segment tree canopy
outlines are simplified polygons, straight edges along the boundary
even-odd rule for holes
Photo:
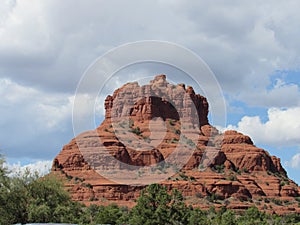
[[[168,191],[164,186],[157,184],[150,185],[142,191],[135,207],[130,210],[126,207],[119,207],[115,203],[107,206],[95,205],[86,206],[77,202],[73,202],[68,193],[64,190],[62,182],[55,177],[49,175],[41,177],[28,171],[24,174],[19,176],[9,176],[9,171],[5,168],[3,156],[0,156],[0,225],[20,223],[61,223],[84,224],[113,224],[158,225],[162,224],[179,225],[177,224],[192,225],[216,225],[275,224],[300,224],[300,215],[296,214],[291,214],[286,216],[270,215],[261,212],[255,207],[251,207],[243,213],[238,214],[224,207],[217,212],[213,207],[209,210],[205,211],[185,205],[184,198],[180,192],[175,189]]]

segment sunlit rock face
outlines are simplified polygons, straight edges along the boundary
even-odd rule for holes
[[[209,105],[206,98],[194,92],[193,88],[180,84],[175,85],[168,82],[165,75],[157,75],[149,84],[141,86],[137,83],[127,83],[105,99],[105,119],[97,129],[84,132],[64,146],[53,162],[52,173],[67,180],[65,185],[74,200],[89,203],[106,204],[111,201],[121,205],[133,206],[144,186],[152,181],[158,181],[169,189],[178,188],[186,198],[186,203],[207,210],[212,204],[219,208],[223,205],[234,210],[243,210],[259,201],[266,199],[264,203],[255,205],[262,210],[279,213],[300,212],[297,202],[294,198],[299,196],[299,188],[297,184],[288,178],[279,158],[272,156],[265,150],[255,146],[250,137],[234,131],[227,131],[223,134],[210,124],[208,120]],[[289,203],[288,207],[284,205],[274,205],[270,199],[275,199]],[[218,204],[211,200],[211,196],[217,196]]]

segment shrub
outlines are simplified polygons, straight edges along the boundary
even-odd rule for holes
[[[174,126],[175,124],[173,120],[169,120],[169,124],[170,126]]]
[[[208,196],[207,197],[208,201],[213,202],[215,202],[217,200],[223,200],[223,198],[219,195],[213,192],[214,193],[212,193]]]
[[[181,133],[182,132],[178,129],[176,129],[175,132],[175,134],[180,135]]]
[[[75,182],[79,181],[82,182],[86,179],[83,178],[76,177],[74,178]]]
[[[93,187],[90,183],[84,183],[81,185],[90,189],[94,188]]]
[[[198,198],[202,198],[203,196],[200,192],[196,192],[195,196]]]
[[[219,173],[223,173],[224,172],[224,168],[225,168],[224,164],[220,165],[215,165],[214,167],[215,171],[217,171]]]
[[[182,173],[180,173],[179,176],[185,181],[189,180],[188,179],[188,176]]]
[[[278,205],[282,206],[281,205],[283,204],[281,200],[280,199],[276,199],[274,198],[270,200],[275,204]]]
[[[249,173],[248,169],[247,168],[243,168],[242,171],[244,173]]]
[[[144,141],[148,143],[152,142],[151,141],[150,137],[143,137]]]
[[[237,181],[237,177],[235,175],[231,174],[228,178],[228,180],[233,181]]]
[[[171,141],[171,143],[178,143],[179,140],[177,138],[173,138]]]
[[[131,132],[137,135],[141,135],[141,131],[139,127],[137,127],[133,129],[132,128]]]
[[[191,176],[190,175],[190,179],[189,177],[190,181],[196,181],[195,177]]]
[[[74,177],[70,175],[66,175],[66,176],[68,180],[72,180],[73,178]]]

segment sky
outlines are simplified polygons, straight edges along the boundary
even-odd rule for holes
[[[237,130],[251,136],[256,146],[265,148],[273,155],[280,157],[281,161],[291,178],[300,183],[300,66],[300,28],[299,0],[283,1],[276,0],[256,1],[213,1],[193,0],[189,1],[177,0],[132,1],[70,0],[31,0],[3,0],[0,6],[0,148],[10,166],[14,168],[28,165],[33,168],[45,168],[69,140],[74,137],[72,123],[72,110],[76,88],[82,76],[91,63],[109,50],[125,43],[144,40],[158,40],[171,42],[184,46],[199,55],[207,64],[215,75],[224,94],[227,108],[227,122],[224,128]],[[123,82],[138,77],[142,67],[135,75],[122,75],[122,79],[114,83],[112,90]],[[144,69],[145,74],[155,71],[146,67]],[[98,107],[103,111],[103,104]],[[85,98],[82,103],[88,102]]]

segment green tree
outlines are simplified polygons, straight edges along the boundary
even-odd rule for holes
[[[172,192],[170,205],[169,214],[169,222],[172,224],[187,224],[190,215],[190,211],[186,206],[184,202],[184,199],[181,193],[177,189],[173,189]]]
[[[29,206],[28,213],[28,220],[33,222],[38,221],[44,223],[51,221],[52,218],[51,211],[50,207],[45,204],[32,204]]]
[[[189,217],[189,210],[184,203],[183,198],[180,192],[174,189],[171,195],[167,193],[166,187],[158,184],[150,184],[146,189],[141,192],[141,196],[139,197],[137,205],[131,210],[129,222],[130,223],[139,225],[140,224],[150,225],[155,224],[187,224]]]
[[[63,189],[63,183],[56,178],[55,176],[48,175],[45,177],[36,179],[29,184],[28,187],[30,195],[30,203],[32,203],[36,205],[41,205],[46,204],[50,209],[52,214],[56,207],[60,205],[64,205],[69,203],[70,199],[70,197],[68,193]]]
[[[190,212],[190,216],[188,220],[189,220],[188,223],[190,225],[208,225],[209,223],[209,221],[208,221],[206,213],[198,208],[194,208],[196,209],[191,209]]]
[[[171,196],[167,192],[166,188],[158,184],[151,184],[144,190],[142,190],[141,195],[138,199],[138,203],[131,211],[130,218],[129,222],[133,224],[140,225],[168,224],[169,220],[168,218],[169,204],[171,200]]]
[[[119,207],[115,204],[111,204],[111,205],[104,207],[105,206],[100,206],[98,210],[98,212],[95,217],[95,222],[99,224],[111,224],[113,225],[118,224],[118,220],[121,216],[122,218],[122,212]]]
[[[117,224],[124,224],[128,223],[130,217],[128,216],[130,216],[130,212],[128,208],[129,207],[123,206],[119,208],[121,209],[120,210],[122,213],[121,217],[117,220]]]
[[[266,222],[266,218],[265,214],[259,211],[258,208],[254,206],[247,209],[243,216],[238,219],[238,224],[251,225],[259,225],[268,224],[267,220]]]
[[[20,223],[24,224],[30,222],[72,222],[76,223],[79,218],[83,217],[83,206],[78,203],[72,202],[67,192],[63,188],[62,182],[61,182],[54,177],[49,175],[41,178],[37,174],[33,173],[28,170],[21,174],[16,174],[9,176],[9,172],[4,167],[4,160],[3,156],[0,156],[0,214],[1,212],[0,220],[0,224],[7,224]]]
[[[72,222],[76,222],[74,220],[74,215],[73,207],[70,205],[58,205],[55,209],[52,215],[53,216],[52,219],[53,222],[68,223],[72,221]]]
[[[36,222],[34,223],[43,222],[70,223],[84,223],[88,224],[92,221],[88,213],[89,212],[87,208],[81,204],[77,202],[72,202],[69,195],[63,188],[63,183],[54,176],[47,175],[47,176],[40,178],[36,179],[29,184],[28,188],[29,192],[28,201],[29,209],[28,213],[29,217],[29,222]],[[43,216],[34,216],[39,214]]]
[[[230,210],[228,210],[222,214],[221,217],[221,223],[219,224],[224,225],[236,225],[238,224],[236,220],[234,212]]]
[[[8,215],[12,213],[13,213],[14,217],[12,218],[11,223],[19,223],[23,224],[28,222],[28,208],[29,198],[28,185],[25,178],[23,179],[22,179],[18,177],[15,177],[10,179],[9,192],[5,203],[6,205],[6,212]]]
[[[7,204],[9,200],[8,198],[9,190],[9,180],[7,168],[4,166],[5,160],[2,154],[0,154],[0,203],[1,201],[0,208],[0,224],[9,224],[14,219],[14,215],[12,211],[8,211],[7,208]]]
[[[8,175],[7,168],[4,166],[5,160],[2,154],[0,154],[0,187],[1,189],[0,188],[1,191],[5,190],[1,188],[5,188],[3,187],[7,186],[7,178],[8,180],[7,173]]]

